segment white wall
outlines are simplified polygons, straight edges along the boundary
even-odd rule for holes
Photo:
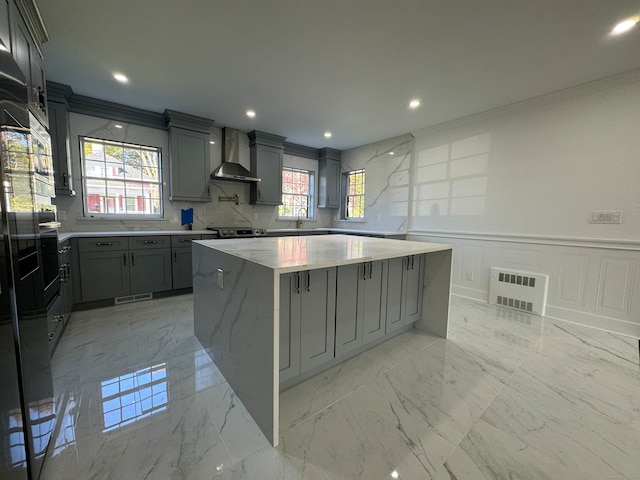
[[[547,315],[640,337],[640,183],[640,83],[635,75],[632,81],[624,76],[487,114],[414,133],[411,206],[409,216],[411,239],[454,244],[453,292],[486,301],[488,293],[489,267],[496,266],[549,274],[550,278]],[[617,210],[623,212],[622,225],[589,224],[588,215],[590,210]]]
[[[342,152],[341,159],[342,172],[346,172],[359,169],[365,169],[365,218],[361,220],[342,220],[338,218],[339,210],[334,210],[334,226],[340,228],[381,231],[403,232],[407,231],[407,215],[409,196],[409,172],[411,156],[411,136],[408,134],[348,150]]]
[[[205,203],[169,201],[169,150],[167,130],[157,129],[121,122],[116,122],[97,117],[70,113],[71,147],[74,187],[77,193],[76,197],[59,196],[53,200],[57,207],[62,225],[61,231],[115,231],[138,230],[180,230],[181,208],[194,208],[194,230],[204,229],[209,224],[214,223],[218,226],[252,226],[260,228],[295,228],[295,221],[281,221],[277,219],[277,207],[249,205],[249,184],[214,180],[210,180],[212,201]],[[162,149],[164,220],[110,220],[85,218],[83,214],[79,136],[85,136],[157,147]],[[317,174],[318,161],[289,155],[284,155],[283,165],[311,170]],[[211,134],[216,143],[211,146],[211,171],[221,163],[221,128],[212,128]],[[334,210],[316,209],[316,221],[304,221],[307,227],[329,227]],[[245,135],[241,135],[241,162],[248,168],[249,154],[249,141]],[[240,198],[240,205],[236,206],[234,202],[219,202],[218,196],[232,196],[237,193]],[[116,123],[123,125],[122,129],[114,128]]]

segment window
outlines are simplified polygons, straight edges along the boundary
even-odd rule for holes
[[[346,186],[344,219],[364,218],[365,202],[365,173],[364,168],[346,173]]]
[[[163,213],[162,197],[161,154],[160,149],[111,141],[81,137],[81,148],[83,175],[83,195],[85,216],[143,216],[162,217]]]
[[[313,199],[314,187],[314,174],[310,171],[285,167],[282,171],[282,204],[278,209],[278,216],[281,218],[314,218],[314,213],[313,209],[314,203]]]

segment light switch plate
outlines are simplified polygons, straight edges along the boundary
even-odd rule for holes
[[[224,273],[223,269],[218,268],[217,271],[217,282],[220,289],[224,289]]]

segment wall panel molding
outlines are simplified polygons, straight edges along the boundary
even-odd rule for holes
[[[436,237],[499,242],[520,243],[561,246],[592,248],[598,248],[620,250],[640,251],[640,240],[625,240],[554,236],[537,236],[501,233],[468,232],[458,231],[450,231],[411,229],[406,234],[415,237]]]

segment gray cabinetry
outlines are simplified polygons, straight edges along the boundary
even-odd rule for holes
[[[59,244],[59,258],[60,280],[61,284],[60,295],[62,298],[62,313],[64,317],[64,323],[66,324],[70,316],[73,306],[74,301],[73,296],[72,271],[71,264],[71,250],[72,248],[70,239]]]
[[[177,201],[207,202],[211,201],[209,189],[209,177],[211,172],[210,149],[210,127],[213,121],[177,112],[166,109],[165,114],[168,120],[170,148],[170,200]]]
[[[10,21],[11,9],[11,3],[7,0],[0,0],[0,41],[6,50],[11,51],[12,47],[11,36],[11,25]]]
[[[300,373],[300,318],[299,314],[300,310],[299,273],[292,273],[280,275],[280,315],[279,342],[280,346],[279,357],[280,382],[284,382],[294,377]]]
[[[56,195],[74,196],[76,193],[73,188],[72,164],[70,150],[70,134],[69,115],[67,103],[63,95],[54,97],[56,90],[49,89],[49,99],[48,103],[49,121],[49,131],[51,138],[52,155],[53,159],[54,167],[55,189]]]
[[[53,302],[47,306],[47,318],[48,338],[49,352],[52,353],[57,343],[64,326],[64,317],[62,309],[62,298],[58,295]]]
[[[412,256],[389,259],[386,306],[386,331],[391,332],[420,319],[422,313],[421,309],[424,271],[424,255],[412,255]]]
[[[339,266],[337,270],[336,327],[335,355],[339,356],[386,335],[384,311],[387,261],[376,261],[353,265]]]
[[[144,293],[164,291],[172,289],[172,269],[170,240],[170,236],[155,236],[151,237],[129,237],[130,261],[130,293],[134,295]]]
[[[282,204],[282,175],[284,143],[285,137],[258,131],[253,131],[248,134],[250,141],[250,165],[252,174],[261,179],[261,181],[252,183],[250,189],[250,203],[260,205],[271,205],[276,206]]]
[[[171,237],[172,257],[172,280],[173,289],[192,288],[192,241],[201,239],[201,235],[181,235]]]
[[[318,208],[340,208],[340,186],[341,164],[340,159],[341,151],[327,148],[322,148],[320,154],[318,168],[319,181],[318,188]]]
[[[128,251],[128,237],[118,237],[109,239],[81,238],[78,242],[82,298],[83,302],[119,297],[130,294],[130,285]]]
[[[281,275],[280,306],[280,381],[282,382],[316,367],[334,358],[336,290],[336,268],[311,270]]]

